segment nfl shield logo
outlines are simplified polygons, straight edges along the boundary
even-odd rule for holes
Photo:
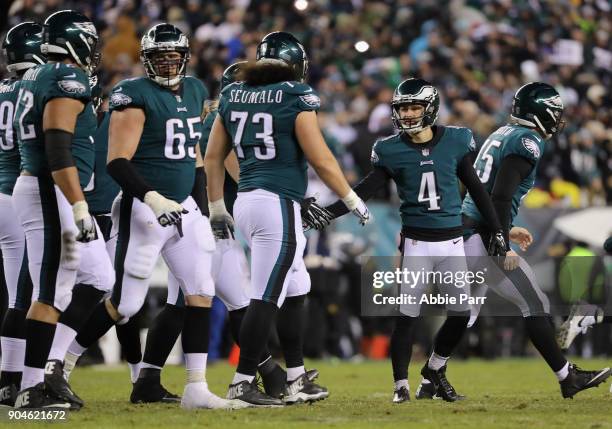
[[[423,149],[422,150],[422,155],[425,156],[429,156],[430,152],[431,151],[427,148]]]

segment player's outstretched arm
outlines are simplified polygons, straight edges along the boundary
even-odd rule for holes
[[[142,177],[130,161],[136,152],[145,123],[145,113],[141,108],[129,107],[122,110],[116,110],[111,113],[109,128],[109,138],[107,168],[108,173],[120,186],[125,193],[141,200],[152,209],[160,225],[165,226],[174,225],[180,222],[182,213],[186,213],[183,207],[177,202],[167,199],[152,188]]]
[[[224,163],[232,147],[228,135],[221,118],[218,115],[213,124],[210,134],[204,160],[204,164],[206,175],[209,213],[210,213],[209,219],[211,224],[211,228],[216,239],[227,239],[231,236],[233,238],[234,223],[232,218],[226,208],[223,197],[223,190],[225,175],[225,167]]]
[[[368,209],[363,201],[350,187],[339,166],[337,161],[327,146],[324,140],[320,130],[315,111],[304,111],[298,114],[295,123],[295,131],[299,144],[303,151],[309,163],[315,170],[317,174],[328,187],[340,197],[346,206],[354,215],[358,217],[361,224],[364,225],[368,222],[370,215]]]
[[[81,100],[61,97],[53,99],[46,103],[43,115],[43,129],[45,137],[45,149],[48,162],[54,181],[72,206],[74,219],[79,231],[76,240],[83,242],[91,241],[97,239],[97,230],[93,219],[89,212],[79,181],[78,171],[71,151],[72,141],[78,115],[83,111],[85,105]]]

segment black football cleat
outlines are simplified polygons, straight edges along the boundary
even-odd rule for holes
[[[453,402],[465,399],[465,396],[458,394],[454,388],[446,377],[446,365],[436,371],[433,370],[428,367],[427,361],[421,371],[422,376],[433,384],[436,392],[432,399],[440,398],[448,402]]]
[[[586,371],[579,368],[575,364],[570,364],[568,376],[563,380],[559,382],[561,391],[563,398],[573,398],[574,395],[580,391],[595,387],[604,382],[611,374],[610,368],[605,368],[601,370],[593,371]]]
[[[394,394],[393,397],[392,402],[397,404],[410,401],[410,396],[409,389],[405,386],[403,386],[398,389],[394,390]]]
[[[283,400],[268,395],[260,390],[256,378],[251,382],[246,380],[229,386],[228,392],[226,398],[232,400],[239,402],[243,405],[249,407],[265,407],[269,408],[276,407],[280,407],[284,406]]]
[[[0,389],[0,407],[13,407],[18,393],[19,392],[18,387],[14,384],[8,384]]]
[[[53,396],[57,398],[71,403],[71,410],[78,410],[83,407],[84,401],[77,395],[73,392],[68,383],[64,377],[63,362],[59,360],[50,360],[45,364],[44,377],[45,389]]]
[[[308,374],[304,373],[293,381],[287,383],[282,399],[286,404],[305,403],[310,403],[325,399],[330,395],[327,388],[319,385],[310,380]]]
[[[151,371],[151,375],[147,375],[147,368],[141,370],[141,375],[133,385],[133,388],[130,397],[130,402],[135,404],[148,403],[181,403],[181,397],[168,391],[161,383],[159,373],[157,370]]]
[[[287,382],[287,373],[281,366],[277,366],[273,371],[265,375],[261,374],[261,378],[265,393],[269,396],[280,398],[284,395]],[[306,375],[309,381],[314,381],[319,375],[318,370],[314,369],[306,371]]]
[[[14,406],[15,408],[26,409],[37,409],[41,408],[50,409],[64,409],[66,410],[71,409],[72,405],[69,401],[57,398],[46,389],[45,384],[41,382],[18,393]]]
[[[419,400],[435,399],[439,399],[436,394],[436,389],[435,385],[431,382],[427,383],[423,383],[423,380],[417,389],[416,394],[416,399]]]

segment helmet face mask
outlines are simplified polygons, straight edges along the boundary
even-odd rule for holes
[[[440,101],[437,89],[428,82],[421,79],[410,78],[400,83],[394,92],[391,103],[393,124],[400,132],[404,132],[408,134],[416,134],[433,125],[437,119]],[[407,111],[401,112],[403,106],[413,106],[415,105],[422,106],[422,113],[420,116],[406,115]]]
[[[8,72],[20,72],[36,66],[45,63],[46,59],[41,50],[43,28],[40,24],[32,22],[24,22],[13,27],[8,31],[2,46],[8,61],[7,68]]]
[[[85,16],[77,12],[70,10],[62,10],[51,15],[44,21],[43,42],[41,50],[44,54],[57,54],[70,57],[75,63],[89,75],[94,73],[98,65],[100,59],[100,55],[97,51],[98,37],[96,29],[93,23]]]
[[[186,75],[187,64],[190,58],[189,45],[187,37],[175,26],[168,24],[158,24],[147,31],[143,37],[141,43],[141,59],[148,77],[160,85],[166,87],[172,87],[178,85]]]
[[[513,100],[511,118],[513,122],[520,125],[536,129],[543,137],[548,139],[562,131],[564,127],[565,123],[562,118],[564,109],[563,103],[559,94],[554,87],[542,82],[532,82],[521,87],[516,93]]]
[[[290,33],[279,31],[268,34],[264,37],[257,48],[256,60],[260,63],[271,63],[284,64],[291,68],[294,72],[295,79],[298,81],[304,81],[308,71],[308,61],[306,52],[302,44]]]

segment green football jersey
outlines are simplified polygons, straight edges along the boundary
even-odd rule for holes
[[[110,112],[132,107],[143,109],[146,117],[139,143],[131,162],[145,181],[163,196],[178,202],[183,202],[192,191],[195,175],[196,146],[202,137],[202,115],[204,103],[208,96],[208,92],[201,81],[187,75],[176,93],[159,85],[149,78],[141,77],[121,81],[114,87],[110,97]]]
[[[0,192],[5,194],[12,195],[13,188],[20,171],[20,158],[18,150],[17,140],[14,134],[13,121],[20,81],[16,79],[7,79],[0,82]]]
[[[517,214],[522,199],[534,185],[537,165],[544,150],[544,140],[536,131],[522,126],[509,124],[498,129],[489,136],[480,150],[474,165],[480,180],[490,194],[494,185],[497,172],[504,158],[511,155],[518,155],[530,161],[534,166],[531,172],[520,184],[512,199],[512,206],[511,219],[513,220]],[[472,198],[468,193],[464,201],[462,210],[465,215],[479,222],[483,220],[481,215]]]
[[[237,191],[246,191],[256,189],[263,189],[283,197],[299,201],[303,199],[307,184],[307,166],[305,157],[295,135],[295,119],[301,111],[317,111],[320,106],[320,100],[311,87],[306,84],[290,81],[285,81],[251,88],[242,82],[237,82],[224,88],[221,94],[219,105],[219,113],[230,136],[240,165],[240,178]]]
[[[110,213],[113,201],[120,192],[119,186],[106,171],[108,147],[108,130],[110,119],[110,112],[105,112],[94,136],[95,150],[95,167],[91,182],[85,190],[85,196],[91,213],[96,215]]]
[[[238,186],[226,170],[224,185],[224,201],[227,209],[230,214],[233,214],[233,206],[237,197]],[[200,143],[200,147],[202,158],[204,158],[210,133],[215,119],[218,115],[218,110],[212,110],[205,118],[203,125],[202,137]]]
[[[372,151],[372,166],[384,168],[395,182],[401,202],[400,210],[403,227],[425,229],[445,229],[456,228],[462,226],[461,211],[461,199],[457,169],[460,162],[470,151],[475,151],[475,144],[471,130],[461,127],[437,126],[434,129],[434,138],[426,144],[414,144],[401,134],[397,134],[378,140],[374,145]]]
[[[14,127],[18,138],[21,158],[21,168],[38,177],[50,176],[50,173],[45,152],[43,125],[43,115],[46,103],[54,98],[70,98],[83,101],[85,106],[82,112],[78,115],[73,136],[71,150],[79,175],[80,184],[83,189],[89,183],[94,166],[95,158],[93,138],[97,125],[96,115],[90,100],[91,95],[88,78],[84,71],[75,66],[61,63],[48,63],[30,69],[24,74],[20,86],[16,110]]]

